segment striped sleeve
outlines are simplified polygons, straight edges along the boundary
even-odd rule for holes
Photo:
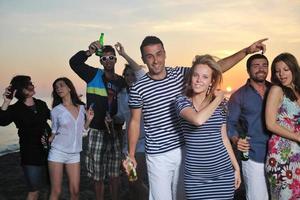
[[[181,95],[177,97],[176,96],[175,104],[176,108],[176,112],[179,117],[180,115],[180,113],[184,108],[191,107],[191,103],[189,101],[186,96]]]
[[[134,86],[130,88],[129,98],[128,103],[130,108],[135,109],[141,108],[143,104],[142,101],[141,97],[138,92],[135,86]]]

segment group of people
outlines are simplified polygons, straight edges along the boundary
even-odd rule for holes
[[[266,81],[268,70],[268,60],[263,54],[255,54],[247,60],[248,82],[230,97],[229,102],[224,99],[224,92],[219,89],[222,79],[222,73],[228,70],[248,55],[265,50],[264,39],[258,41],[226,58],[219,60],[210,55],[196,55],[191,67],[165,67],[166,53],[162,41],[154,36],[146,36],[140,47],[142,60],[148,69],[147,73],[142,65],[137,64],[125,51],[121,44],[117,43],[114,48],[109,45],[101,46],[99,41],[92,42],[86,50],[79,51],[69,61],[72,70],[87,83],[86,96],[86,107],[78,96],[72,82],[65,77],[56,79],[53,84],[53,100],[51,112],[43,101],[34,98],[34,88],[29,76],[17,76],[12,79],[11,84],[5,91],[3,97],[4,101],[0,111],[0,126],[14,122],[19,130],[21,163],[29,188],[28,199],[37,199],[40,182],[48,164],[51,186],[50,199],[58,199],[61,192],[62,173],[64,165],[69,179],[69,189],[72,199],[79,199],[80,165],[80,152],[82,148],[82,136],[88,133],[88,147],[84,151],[87,176],[93,179],[96,199],[104,199],[104,180],[109,181],[112,200],[119,199],[120,168],[122,164],[129,174],[127,166],[130,161],[137,170],[138,178],[137,182],[129,182],[129,189],[132,199],[168,200],[199,199],[233,199],[235,190],[241,185],[240,168],[233,149],[232,144],[241,152],[249,152],[250,159],[242,162],[242,172],[246,190],[247,199],[300,199],[300,171],[299,142],[300,90],[300,69],[295,57],[288,53],[281,54],[274,59],[271,68],[271,83]],[[114,72],[117,59],[115,49],[128,62],[121,77]],[[51,146],[49,153],[43,150],[43,135],[47,126],[47,119],[51,119],[51,133],[49,139]],[[85,61],[99,49],[103,50],[99,58],[103,69],[87,65]],[[10,105],[11,99],[7,97],[12,93],[18,99],[17,103]]]
[[[59,78],[54,81],[52,94],[53,98],[52,108],[51,112],[44,101],[34,98],[35,93],[35,89],[30,77],[23,75],[16,75],[11,81],[10,86],[7,87],[3,95],[4,102],[1,107],[0,114],[0,124],[3,126],[14,122],[18,130],[21,159],[21,163],[28,188],[27,200],[38,199],[38,191],[48,180],[48,174],[49,174],[51,185],[51,190],[50,199],[58,199],[61,191],[61,186],[64,164],[69,178],[69,188],[72,199],[78,199],[79,195],[80,167],[80,153],[82,149],[82,135],[86,132],[90,122],[93,118],[94,114],[91,108],[86,110],[83,103],[79,98],[72,82],[66,77]],[[10,104],[14,95],[18,100],[15,104],[11,105]],[[52,145],[49,151],[47,144],[48,139]],[[51,129],[47,123],[50,118],[52,122]]]
[[[228,105],[228,113],[227,122],[228,134],[233,144],[242,152],[249,152],[249,160],[242,162],[242,169],[246,192],[247,199],[260,199],[265,200],[269,199],[290,200],[300,198],[300,179],[299,175],[300,165],[299,129],[300,113],[300,84],[299,80],[300,74],[300,69],[296,57],[289,53],[282,53],[275,57],[271,65],[271,83],[266,80],[268,73],[269,62],[266,56],[260,54],[256,54],[250,57],[247,61],[247,70],[249,77],[245,85],[240,88],[231,95]]]

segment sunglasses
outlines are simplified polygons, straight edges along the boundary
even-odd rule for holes
[[[108,56],[103,56],[99,59],[103,62],[112,61],[116,59],[116,57],[112,55]]]

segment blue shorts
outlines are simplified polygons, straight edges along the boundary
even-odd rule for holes
[[[48,157],[48,161],[56,162],[61,163],[67,164],[78,163],[80,162],[80,153],[66,153],[61,151],[57,149],[52,147],[49,152]]]
[[[47,167],[44,165],[39,166],[35,165],[22,165],[22,168],[24,173],[25,179],[28,189],[29,192],[32,192],[40,190],[41,187],[47,182],[48,178]]]

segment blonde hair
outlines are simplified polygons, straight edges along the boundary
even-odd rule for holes
[[[196,55],[192,63],[192,66],[187,77],[185,93],[186,96],[191,97],[194,95],[193,89],[192,89],[191,85],[192,77],[194,73],[196,66],[200,64],[204,64],[208,66],[208,67],[212,69],[212,75],[211,88],[206,95],[207,95],[207,98],[211,101],[214,97],[214,92],[217,87],[222,83],[222,71],[220,66],[216,61],[217,58],[207,54],[203,55]]]

